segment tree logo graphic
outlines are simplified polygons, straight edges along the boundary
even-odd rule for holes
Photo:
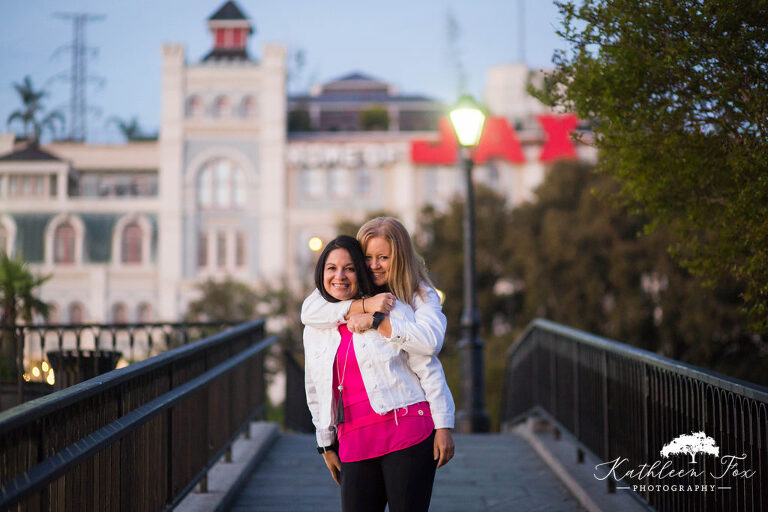
[[[706,435],[704,431],[688,433],[677,437],[670,442],[664,445],[660,453],[662,457],[667,458],[673,454],[685,454],[691,456],[691,463],[696,463],[695,456],[698,453],[710,454],[719,457],[720,451],[713,438]]]

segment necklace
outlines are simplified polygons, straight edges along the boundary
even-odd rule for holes
[[[354,340],[350,339],[347,347],[344,364],[343,373],[339,375],[340,362],[337,356],[336,360],[337,362],[336,368],[337,378],[339,384],[337,388],[339,392],[339,396],[337,404],[336,424],[341,424],[345,422],[344,413],[344,408],[342,396],[344,387],[343,384],[346,373],[346,370],[348,359],[349,350]]]

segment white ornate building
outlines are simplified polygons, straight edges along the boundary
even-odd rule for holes
[[[423,96],[401,94],[390,85],[357,72],[314,88],[306,96],[286,96],[286,46],[265,43],[257,60],[249,55],[247,44],[253,26],[233,2],[227,2],[207,21],[213,37],[213,49],[201,62],[189,63],[183,45],[163,45],[162,110],[159,140],[110,145],[56,142],[38,148],[16,142],[13,134],[0,134],[0,250],[22,255],[37,272],[54,275],[42,288],[42,298],[54,304],[52,322],[86,322],[176,320],[182,317],[201,280],[229,276],[251,283],[285,278],[297,286],[311,274],[313,255],[306,242],[312,237],[331,238],[340,219],[362,222],[371,212],[385,210],[401,218],[410,230],[416,226],[420,209],[427,204],[444,205],[462,189],[458,168],[445,159],[453,144],[436,127],[444,105]],[[523,92],[530,73],[522,64],[490,69],[484,102],[499,119],[489,140],[486,162],[476,168],[476,178],[506,195],[512,205],[528,199],[555,158],[569,154],[562,146],[563,124],[556,118],[539,122],[535,116],[548,112]],[[366,125],[365,111],[384,111],[385,126]],[[579,145],[570,156],[594,159],[591,148]],[[560,133],[559,150],[547,146]]]

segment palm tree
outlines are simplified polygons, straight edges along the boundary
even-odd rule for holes
[[[23,124],[23,130],[25,137],[38,141],[44,129],[49,129],[54,136],[56,132],[56,121],[60,122],[63,127],[64,121],[64,116],[58,111],[52,111],[47,113],[41,120],[37,118],[43,114],[43,107],[41,101],[48,93],[43,90],[35,90],[34,86],[30,77],[27,75],[22,83],[14,83],[13,85],[20,97],[23,107],[11,113],[6,122],[8,127],[13,121],[20,120]]]
[[[49,305],[38,298],[35,291],[52,276],[34,276],[29,270],[26,263],[19,257],[12,258],[3,251],[0,256],[0,379],[5,380],[22,379],[20,366],[23,360],[23,338],[17,344],[16,335],[16,324],[18,318],[27,323],[31,323],[36,312],[46,318],[49,311]]]
[[[127,141],[143,141],[156,139],[156,136],[152,135],[145,135],[140,127],[137,117],[134,117],[128,121],[127,121],[114,116],[109,119],[108,123],[115,124]]]

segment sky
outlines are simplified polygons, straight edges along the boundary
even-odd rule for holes
[[[466,73],[468,91],[480,99],[489,66],[524,61],[533,69],[549,68],[554,50],[565,46],[555,33],[560,18],[551,0],[392,0],[373,2],[369,0],[283,0],[279,1],[235,0],[256,28],[249,40],[249,53],[258,59],[265,41],[286,44],[290,55],[301,49],[306,57],[304,69],[291,84],[291,92],[306,91],[311,84],[325,82],[356,70],[397,85],[401,92],[424,94],[451,104],[459,94],[455,66],[449,60],[448,13],[456,20],[459,30],[455,45]],[[212,48],[212,39],[205,22],[226,0],[0,0],[0,132],[8,131],[5,120],[21,104],[13,85],[29,75],[36,87],[50,91],[43,105],[47,109],[59,109],[67,115],[71,87],[67,78],[71,64],[72,21],[54,17],[54,13],[88,13],[104,17],[86,25],[86,44],[97,49],[87,61],[87,73],[95,79],[88,84],[88,142],[117,142],[121,139],[111,117],[129,120],[136,116],[144,132],[158,131],[160,111],[161,45],[167,42],[184,43],[188,63],[196,63]],[[524,23],[521,52],[520,12]]]

